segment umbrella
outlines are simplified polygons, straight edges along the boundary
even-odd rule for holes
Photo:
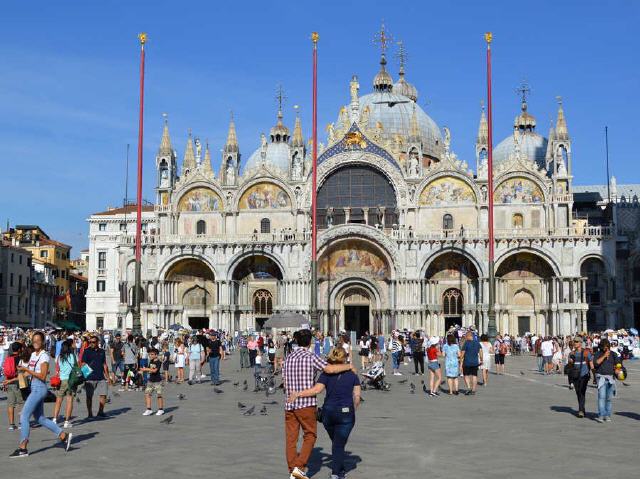
[[[299,329],[304,327],[308,327],[308,318],[302,314],[286,311],[284,312],[272,314],[268,320],[263,325],[264,328],[295,328]]]
[[[178,331],[184,328],[182,327],[184,326],[177,324],[173,324],[169,326],[168,329],[174,331]]]

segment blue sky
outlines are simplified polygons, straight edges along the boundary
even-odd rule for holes
[[[86,217],[123,201],[126,144],[131,143],[130,197],[134,194],[133,168],[137,143],[138,59],[137,32],[148,31],[144,166],[144,197],[154,200],[154,158],[160,139],[163,112],[168,112],[173,143],[182,158],[188,128],[203,139],[208,138],[217,164],[226,135],[230,110],[234,110],[241,151],[245,160],[259,146],[259,136],[275,123],[275,86],[281,82],[286,92],[285,121],[293,127],[293,105],[300,105],[305,137],[311,132],[310,31],[319,30],[319,128],[335,120],[340,106],[348,102],[348,83],[352,74],[359,75],[362,95],[370,91],[380,54],[371,40],[383,20],[395,39],[404,41],[408,54],[407,79],[419,88],[419,102],[439,125],[451,128],[453,150],[474,166],[474,142],[485,84],[483,31],[494,32],[494,135],[496,143],[509,134],[520,104],[514,89],[526,78],[532,88],[528,110],[537,117],[540,132],[545,135],[557,108],[555,96],[562,95],[573,145],[574,183],[579,184],[605,182],[603,126],[609,125],[611,169],[620,183],[640,182],[637,159],[639,73],[637,24],[640,19],[640,2],[630,1],[430,1],[292,1],[266,2],[112,1],[93,2],[49,1],[3,1],[0,30],[0,141],[3,151],[0,208],[0,223],[39,223],[50,235],[73,246],[73,256],[88,244]],[[389,70],[397,78],[397,62],[390,55]]]

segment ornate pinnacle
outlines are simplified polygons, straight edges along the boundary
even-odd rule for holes
[[[312,32],[311,37],[311,39],[315,46],[315,43],[316,45],[319,39],[319,34],[316,32]]]
[[[142,45],[143,47],[147,40],[147,34],[144,32],[142,32],[138,34],[138,38],[141,45]]]
[[[492,42],[492,32],[486,32],[484,35],[485,40],[488,45]]]

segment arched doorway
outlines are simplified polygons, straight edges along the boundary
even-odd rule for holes
[[[429,330],[434,333],[442,334],[455,325],[468,326],[473,325],[477,314],[476,307],[480,299],[478,270],[470,258],[461,253],[455,251],[445,253],[438,256],[430,263],[426,270],[425,275],[427,281],[426,294],[426,302],[430,311],[438,320],[430,326]]]
[[[371,298],[369,292],[365,289],[361,287],[351,287],[345,291],[342,299],[342,303],[344,322],[344,329],[347,331],[352,331],[356,333],[356,337],[362,337],[366,332],[370,331]]]
[[[182,318],[173,316],[166,319],[167,323],[181,322],[195,329],[201,329],[210,327],[210,319],[213,312],[214,300],[217,296],[214,274],[208,265],[202,260],[195,258],[184,258],[171,265],[165,274],[163,286],[166,290],[163,296],[170,299],[170,304],[182,306]]]
[[[234,326],[236,330],[261,330],[264,323],[277,305],[278,289],[278,284],[283,278],[283,273],[279,266],[273,259],[265,255],[258,254],[245,257],[233,268],[232,277],[232,296],[231,301],[235,308]]]
[[[500,263],[496,271],[496,295],[499,305],[497,315],[497,328],[500,333],[515,334],[521,330],[541,334],[556,334],[560,325],[553,325],[552,313],[548,310],[552,295],[554,271],[550,264],[542,257],[529,252],[518,252],[507,257]]]

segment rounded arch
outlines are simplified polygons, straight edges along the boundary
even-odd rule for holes
[[[455,247],[446,248],[448,249],[438,251],[429,256],[423,264],[420,271],[420,278],[426,278],[430,267],[435,264],[438,259],[445,255],[452,254],[459,255],[468,261],[475,269],[475,277],[481,277],[485,275],[482,265],[475,257],[465,250]]]
[[[201,190],[211,190],[217,197],[218,203],[218,207],[215,211],[221,211],[225,209],[227,205],[226,205],[223,192],[215,183],[208,181],[200,180],[185,184],[173,192],[172,197],[172,201],[178,210],[181,202],[190,192],[200,189]]]
[[[246,194],[251,194],[249,190],[262,184],[269,185],[273,185],[281,190],[286,195],[287,207],[280,208],[280,210],[285,211],[289,210],[294,211],[296,207],[295,194],[287,184],[286,182],[276,177],[268,175],[257,177],[255,177],[247,181],[240,186],[233,197],[232,203],[235,211],[239,211],[242,209],[240,204]]]
[[[270,252],[264,251],[247,251],[236,255],[229,261],[229,265],[226,274],[226,278],[230,280],[237,280],[239,275],[244,271],[251,267],[251,262],[256,260],[258,258],[262,258],[268,261],[259,260],[262,262],[257,266],[259,270],[264,265],[268,270],[264,272],[270,274],[277,279],[284,279],[286,270],[280,258]],[[270,273],[277,273],[274,275]],[[274,267],[278,270],[272,268]]]
[[[611,262],[604,255],[597,253],[590,253],[581,257],[576,264],[576,268],[574,272],[575,276],[580,276],[582,273],[582,268],[583,264],[590,260],[598,260],[602,263],[604,267],[604,271],[608,276],[612,276],[613,271],[611,266]]]
[[[375,305],[375,309],[382,309],[383,306],[381,293],[378,288],[374,283],[363,278],[347,278],[337,282],[335,285],[333,285],[329,294],[329,300],[332,307],[336,307],[339,303],[349,291],[351,289],[355,287],[362,288],[370,294],[370,298]]]
[[[508,252],[502,255],[496,263],[495,270],[496,277],[502,277],[510,273],[518,272],[520,276],[525,276],[534,275],[541,278],[549,278],[555,276],[559,276],[559,270],[556,264],[545,255],[538,251],[519,249],[520,250]]]
[[[210,281],[215,281],[215,276],[213,270],[210,269],[208,265],[199,258],[185,258],[173,263],[165,272],[164,279],[169,280],[182,280],[190,278],[198,278]]]
[[[514,293],[513,302],[514,305],[517,306],[529,308],[533,308],[535,304],[534,294],[527,288],[520,288]]]
[[[216,269],[212,263],[207,257],[191,254],[178,253],[169,257],[159,269],[158,272],[158,277],[162,279],[167,279],[168,272],[176,265],[183,261],[190,260],[195,260],[207,266],[213,276],[214,279],[220,277]]]
[[[478,203],[478,199],[482,197],[477,185],[466,176],[456,171],[441,171],[424,178],[417,186],[414,201],[420,206],[422,195],[429,186],[443,181],[448,178],[452,178],[457,182],[462,183],[469,188],[472,195],[472,197],[462,204],[466,206],[477,204]],[[455,206],[457,202],[448,203],[448,205]]]
[[[520,247],[515,250],[508,250],[499,255],[495,262],[495,266],[496,276],[498,276],[498,272],[505,261],[519,254],[526,253],[537,257],[545,263],[552,271],[552,276],[561,277],[560,270],[557,263],[554,258],[543,250],[538,250],[528,247]]]
[[[494,193],[496,200],[495,199],[496,204],[505,204],[499,200],[499,190],[507,186],[511,187],[511,185],[507,185],[508,182],[512,182],[520,179],[524,179],[533,183],[533,184],[539,191],[535,192],[535,195],[539,193],[541,197],[541,201],[524,202],[527,204],[531,203],[546,204],[548,201],[548,187],[537,175],[524,171],[509,171],[499,176],[494,179]]]

